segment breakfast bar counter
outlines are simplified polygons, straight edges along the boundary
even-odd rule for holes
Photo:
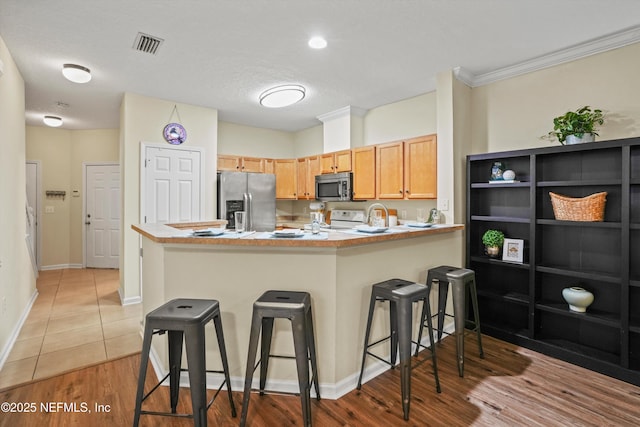
[[[274,237],[272,233],[228,233],[207,237],[193,237],[191,230],[212,225],[195,224],[189,227],[163,224],[140,224],[131,227],[142,236],[142,278],[143,312],[147,313],[174,298],[194,298],[217,299],[220,305],[233,387],[235,391],[242,389],[248,346],[253,302],[268,289],[305,291],[311,294],[318,362],[319,379],[322,398],[337,398],[355,388],[359,371],[371,285],[394,277],[425,283],[427,269],[441,265],[463,266],[463,225],[441,224],[425,229],[397,227],[382,233],[369,234],[352,230],[321,232],[318,236],[309,233],[291,238]],[[287,359],[272,359],[266,389],[297,392],[297,378],[295,365]],[[293,355],[290,322],[276,321],[273,338],[273,354]],[[158,338],[154,342],[153,366],[160,375],[166,373],[168,359],[165,346]],[[388,332],[388,307],[376,311],[371,338],[386,336]],[[212,329],[207,338],[207,364],[215,367],[220,361]],[[369,358],[364,381],[388,369],[386,365]],[[207,379],[212,388],[220,383],[216,376]],[[435,288],[430,300],[434,305],[438,295]],[[380,354],[384,355],[386,346],[381,346]]]

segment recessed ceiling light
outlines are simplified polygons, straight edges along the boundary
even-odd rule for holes
[[[89,69],[85,67],[79,65],[73,64],[64,64],[62,72],[65,77],[69,80],[76,83],[88,83],[91,79],[91,74]]]
[[[259,97],[260,104],[266,107],[273,108],[279,108],[292,105],[302,100],[305,96],[306,91],[304,87],[300,85],[295,85],[283,85],[271,88],[263,92]]]
[[[60,117],[48,115],[45,115],[43,119],[44,124],[51,127],[60,127],[63,123],[62,119]]]
[[[324,38],[320,37],[313,37],[308,41],[308,45],[312,48],[315,49],[322,49],[326,47],[327,46],[327,42]]]

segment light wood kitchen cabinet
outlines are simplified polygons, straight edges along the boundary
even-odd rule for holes
[[[406,140],[404,143],[404,187],[406,199],[435,199],[437,195],[437,143],[435,134]]]
[[[401,141],[390,143],[376,145],[376,198],[381,199],[404,199],[404,172],[403,163],[404,143]]]
[[[274,174],[274,159],[266,158],[265,158],[263,163],[264,165],[264,173]]]
[[[315,176],[319,174],[320,166],[320,160],[319,156],[309,156],[311,157],[299,158],[297,160],[297,198],[300,200],[311,200],[315,199]]]
[[[248,157],[242,157],[241,162],[241,171],[244,172],[260,172],[260,173],[264,172],[264,159],[260,158]]]
[[[344,150],[336,152],[320,154],[320,174],[347,172],[352,171],[352,157],[351,150]]]
[[[297,172],[296,174],[297,159],[276,159],[274,162],[274,171],[276,178],[276,199],[297,199]]]
[[[437,143],[435,134],[391,143],[376,145],[376,198],[381,199],[435,199],[437,195]]]
[[[217,170],[220,171],[258,172],[259,173],[264,172],[264,158],[246,157],[234,155],[218,155],[217,160]]]
[[[376,198],[376,173],[375,175],[376,167],[375,157],[376,147],[373,145],[369,146],[357,148],[352,150],[353,183],[353,196],[354,200],[367,200]]]
[[[217,157],[217,171],[240,171],[240,157],[233,155],[220,155],[220,153]]]

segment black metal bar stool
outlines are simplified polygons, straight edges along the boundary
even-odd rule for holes
[[[437,333],[439,342],[443,333],[449,334],[443,330],[444,316],[454,317],[454,322],[456,342],[456,351],[459,376],[464,377],[464,339],[465,327],[469,324],[471,332],[475,332],[477,336],[480,357],[484,358],[481,336],[480,323],[475,278],[475,274],[473,270],[448,266],[440,266],[428,270],[426,284],[430,292],[433,282],[437,280],[439,289],[438,302],[438,313],[432,317],[438,317]],[[445,314],[449,283],[452,287],[453,307],[454,315]],[[474,317],[473,321],[467,319],[467,310],[466,301],[467,290],[470,295]],[[423,309],[422,322],[418,337],[420,339],[424,322],[429,315]]]
[[[198,299],[174,299],[147,314],[146,318],[137,391],[135,412],[133,426],[138,426],[140,414],[186,417],[193,417],[195,426],[207,427],[207,411],[226,383],[232,417],[236,417],[236,410],[233,402],[225,344],[218,301]],[[169,363],[169,373],[148,393],[144,395],[144,387],[152,338],[153,334],[163,334],[168,331]],[[223,370],[206,370],[205,325],[213,319],[222,361]],[[171,413],[141,410],[142,402],[158,388],[169,377]],[[180,375],[180,371],[188,371],[193,414],[178,414],[176,408],[178,400]],[[206,372],[223,373],[225,379],[207,404],[206,387]],[[183,337],[186,345],[188,369],[181,368]]]
[[[255,361],[260,334],[262,332],[260,366],[260,381],[259,389],[260,395],[264,395],[269,359],[270,357],[296,359],[303,420],[304,426],[311,426],[311,405],[310,394],[311,384],[315,384],[316,399],[320,401],[320,393],[317,374],[317,363],[310,294],[306,292],[284,291],[269,290],[254,302],[245,380],[242,412],[240,425],[245,426],[247,417],[253,374],[257,366]],[[286,318],[291,321],[295,353],[295,356],[271,355],[270,350],[274,322],[275,318]],[[311,381],[309,377],[309,361],[313,372]]]
[[[411,392],[411,342],[417,344],[416,355],[421,347],[430,349],[437,393],[441,392],[437,368],[437,362],[433,334],[428,296],[429,292],[428,286],[400,279],[391,279],[386,281],[374,284],[372,288],[368,317],[365,335],[361,369],[357,386],[360,391],[366,356],[369,355],[393,367],[396,361],[396,353],[399,349],[401,376],[401,393],[404,419],[408,421],[409,415]],[[374,309],[377,301],[390,301],[390,335],[372,343],[369,342]],[[427,347],[411,340],[413,311],[413,302],[423,301],[423,310],[430,314],[426,317],[431,346]],[[390,362],[369,351],[369,348],[390,339]]]

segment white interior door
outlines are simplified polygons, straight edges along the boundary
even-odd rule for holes
[[[120,228],[120,167],[116,164],[109,165],[85,165],[86,170],[85,175],[86,182],[85,189],[85,234],[86,238],[85,253],[86,266],[90,268],[119,268]]]
[[[144,207],[144,222],[151,223],[184,222],[199,221],[201,216],[201,151],[178,148],[166,148],[145,146],[145,168]]]

